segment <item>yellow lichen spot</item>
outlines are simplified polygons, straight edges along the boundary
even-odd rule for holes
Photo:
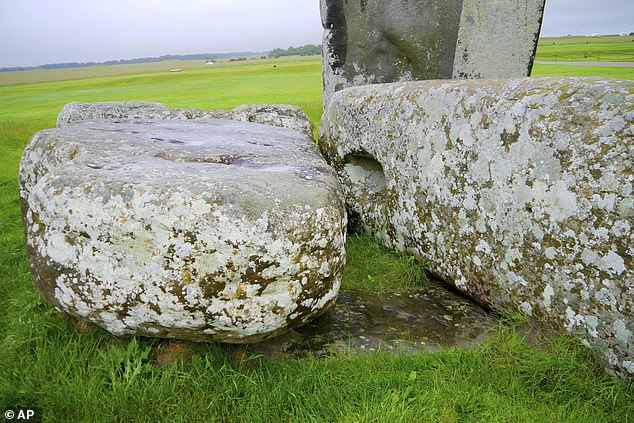
[[[246,299],[247,295],[246,294],[246,285],[241,283],[239,283],[236,290],[235,298],[242,300]]]
[[[191,272],[188,266],[184,266],[181,272],[181,279],[183,283],[183,284],[187,284],[191,283],[192,277]]]

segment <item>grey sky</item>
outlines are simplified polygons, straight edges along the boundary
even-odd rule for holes
[[[542,28],[542,36],[554,36],[571,34],[575,35],[604,34],[618,34],[624,32],[634,32],[634,0],[546,0],[546,6]]]
[[[0,0],[0,67],[37,65],[49,63],[99,61],[171,54],[182,54],[239,51],[260,51],[296,45],[321,43],[321,29],[319,15],[319,0],[115,0]],[[542,34],[551,35],[634,32],[634,0],[547,0],[546,10]]]

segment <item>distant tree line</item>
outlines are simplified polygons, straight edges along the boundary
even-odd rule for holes
[[[314,45],[309,44],[299,47],[290,47],[287,49],[275,49],[269,52],[269,58],[275,58],[285,56],[300,56],[317,55],[321,54],[321,45]]]

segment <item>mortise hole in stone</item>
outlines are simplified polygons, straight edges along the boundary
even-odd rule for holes
[[[387,189],[387,183],[382,165],[368,154],[360,153],[355,154],[351,154],[345,157],[344,172],[352,185],[368,194],[379,195],[386,193]]]

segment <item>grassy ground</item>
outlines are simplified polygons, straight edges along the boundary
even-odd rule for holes
[[[539,41],[536,57],[536,61],[553,61],[562,62],[562,64],[544,64],[536,63],[533,69],[533,76],[596,76],[634,80],[634,67],[600,66],[570,66],[576,62],[634,62],[634,36],[605,36],[589,37],[581,36],[542,38]]]
[[[611,62],[634,62],[634,36],[615,36],[600,36],[590,37],[582,36],[560,37],[546,37],[539,40],[536,56],[536,60],[549,61],[588,61]]]
[[[206,67],[212,69],[237,66],[239,67],[264,64],[275,65],[289,62],[314,61],[315,57],[286,57],[274,59],[263,59],[257,57],[249,58],[245,61],[232,61],[226,58],[216,60],[216,64],[207,66],[203,60],[168,60],[164,61],[133,64],[111,65],[100,65],[88,67],[57,69],[39,69],[26,71],[6,72],[0,72],[0,85],[24,84],[40,82],[47,82],[96,77],[137,74],[150,72],[167,73],[172,69],[186,69]]]
[[[99,65],[87,67],[82,67],[58,69],[38,69],[22,71],[8,72],[0,72],[0,85],[22,84],[29,83],[59,81],[73,79],[131,74],[156,71],[159,72],[168,72],[172,69],[177,68],[186,69],[198,67],[202,65],[200,60],[185,61],[181,60],[167,60],[160,62],[114,65]]]
[[[406,256],[388,250],[380,244],[373,242],[369,236],[357,233],[348,235],[346,247],[347,251],[347,263],[344,276],[343,286],[347,289],[382,291],[391,290],[405,290],[426,285],[429,281],[423,266],[417,263],[413,256]]]
[[[228,346],[212,344],[195,346],[192,359],[160,367],[152,355],[159,341],[148,339],[116,339],[100,330],[81,327],[61,317],[43,302],[31,284],[23,242],[17,190],[17,169],[23,147],[36,130],[54,126],[56,114],[66,102],[119,100],[160,101],[171,107],[229,108],[245,102],[272,102],[296,104],[306,110],[315,126],[321,114],[321,84],[319,59],[280,62],[275,69],[270,63],[244,62],[229,66],[185,69],[179,73],[152,72],[65,81],[0,87],[0,299],[0,406],[38,406],[47,421],[386,421],[433,421],[452,422],[477,421],[579,421],[583,422],[626,421],[634,416],[634,384],[607,377],[590,356],[590,352],[570,339],[560,339],[539,347],[528,344],[514,322],[501,324],[499,332],[483,346],[414,355],[349,354],[323,359],[272,362],[262,359],[239,362]],[[402,285],[424,283],[424,272],[410,259],[386,251],[363,236],[352,236],[347,244],[349,259],[343,289],[390,289]]]
[[[536,63],[533,68],[532,76],[592,76],[614,78],[630,80],[634,80],[634,67],[600,66],[575,66],[564,64],[544,64]]]

